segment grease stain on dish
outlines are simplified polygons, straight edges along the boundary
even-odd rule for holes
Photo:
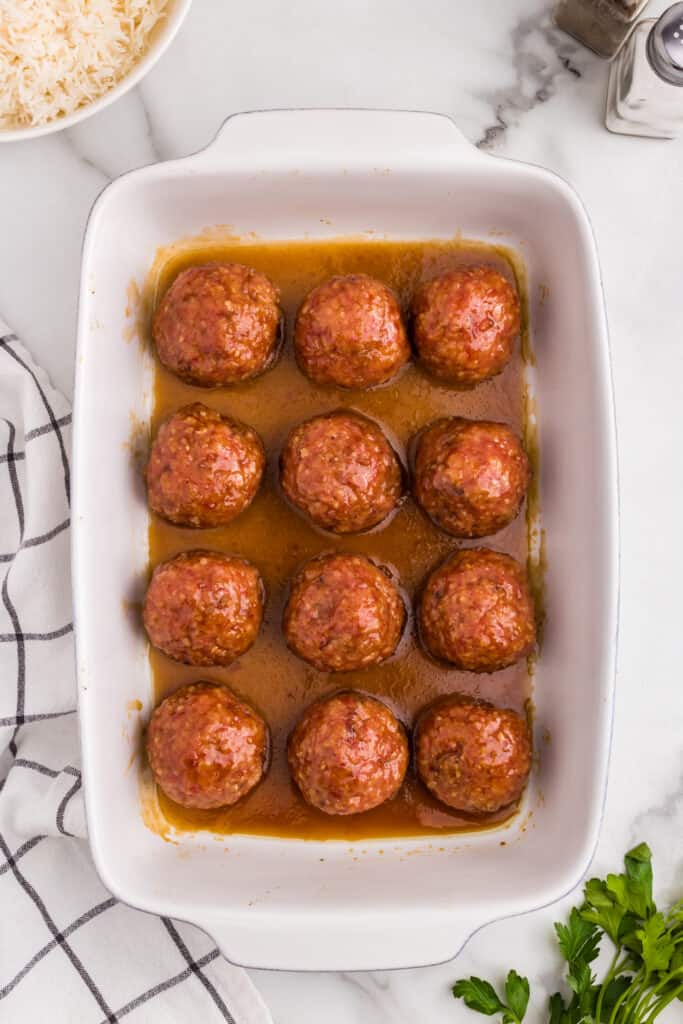
[[[143,703],[138,699],[133,699],[126,702],[126,714],[128,725],[122,726],[122,736],[126,743],[130,745],[131,751],[125,770],[127,773],[137,762],[143,767],[146,763],[146,758],[144,738],[145,732],[144,723],[140,714],[143,709]]]
[[[123,444],[124,450],[128,452],[135,471],[142,479],[149,453],[151,437],[150,423],[145,419],[140,418],[135,412],[131,411],[128,416],[131,424],[129,437]]]
[[[142,819],[145,826],[165,841],[177,846],[181,845],[179,839],[175,835],[175,831],[160,807],[158,797],[157,788],[150,769],[144,757],[138,776],[138,796]]]
[[[148,315],[141,287],[135,279],[130,279],[126,289],[126,304],[124,312],[126,322],[123,329],[123,340],[128,344],[136,342],[142,351],[150,350],[148,327]]]

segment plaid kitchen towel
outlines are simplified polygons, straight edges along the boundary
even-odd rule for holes
[[[233,1024],[273,1024],[268,1011],[244,971],[225,962],[207,935],[188,925],[134,911],[109,896],[93,869],[87,845],[75,708],[76,696],[69,571],[70,409],[14,336],[0,324],[0,1021],[4,1024],[28,1024],[43,1018],[55,1024],[84,1024],[130,1020],[132,1024],[179,1021],[226,1022]]]

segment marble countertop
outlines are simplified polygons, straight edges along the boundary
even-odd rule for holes
[[[677,540],[683,515],[683,420],[678,419],[683,362],[683,267],[679,250],[683,215],[675,190],[683,176],[683,144],[612,136],[602,126],[608,65],[556,30],[546,0],[500,0],[455,4],[450,0],[347,0],[337,6],[312,0],[253,0],[245,7],[216,0],[197,0],[174,45],[140,87],[86,123],[43,140],[0,146],[0,316],[15,329],[65,393],[71,394],[81,239],[91,202],[112,177],[142,164],[183,155],[204,146],[230,112],[268,107],[353,106],[435,110],[451,115],[468,137],[489,151],[542,164],[566,177],[585,199],[598,239],[607,299],[614,365],[621,469],[622,596],[616,723],[605,820],[593,868],[599,874],[619,867],[624,850],[645,839],[654,848],[658,892],[663,899],[683,891],[683,783],[682,772],[683,701],[679,664],[683,548]],[[348,975],[251,972],[279,1024],[449,1024],[475,1018],[449,995],[453,979],[473,972],[496,979],[511,965],[529,976],[535,996],[529,1020],[545,1020],[544,1004],[558,971],[551,926],[574,901],[570,898],[554,907],[486,927],[472,938],[455,963],[412,971]],[[679,1019],[678,1004],[661,1021]]]

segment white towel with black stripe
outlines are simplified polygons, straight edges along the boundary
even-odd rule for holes
[[[69,464],[71,412],[65,399],[56,392],[13,334],[0,325],[0,1022],[19,1024],[45,1019],[55,1024],[92,1024],[130,1020],[132,1024],[175,1021],[230,1022],[234,1024],[271,1024],[273,1020],[245,972],[226,963],[208,937],[191,926],[137,912],[115,901],[102,886],[91,863],[87,845],[75,707],[76,698],[69,568],[70,479]]]

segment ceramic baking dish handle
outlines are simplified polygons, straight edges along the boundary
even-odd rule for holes
[[[403,164],[413,167],[434,166],[441,163],[460,164],[488,159],[468,141],[450,118],[440,114],[416,112],[330,109],[310,110],[266,111],[234,115],[224,123],[213,141],[199,156],[202,162],[234,166],[243,164],[253,170],[267,167],[272,174],[274,167],[305,169],[307,174],[326,165],[350,170],[357,163],[366,167],[376,156],[378,168],[390,167],[395,170]]]
[[[290,911],[277,915],[223,915],[201,920],[194,916],[192,921],[211,935],[222,953],[230,962],[247,967],[255,965],[269,969],[289,970],[294,962],[300,969],[313,971],[330,970],[356,971],[381,970],[396,964],[433,964],[447,961],[456,956],[471,936],[483,925],[497,917],[493,908],[486,916],[478,915],[476,919],[445,908],[438,914],[421,911],[416,918],[408,908],[379,913],[327,914],[320,916],[302,911]]]

